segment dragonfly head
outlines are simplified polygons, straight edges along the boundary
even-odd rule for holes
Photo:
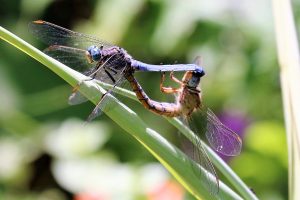
[[[186,85],[191,88],[197,88],[200,82],[201,77],[205,75],[205,72],[203,70],[199,71],[195,70],[196,71],[191,71],[187,72],[184,78],[185,79],[184,82],[186,81]]]
[[[100,61],[102,55],[101,52],[102,48],[100,48],[96,46],[90,46],[87,50],[89,54],[89,56],[92,60],[93,61],[98,62],[96,61]]]
[[[201,77],[205,75],[205,72],[202,67],[198,66],[195,70],[195,71],[192,72],[196,75],[192,75],[194,76],[198,76]]]

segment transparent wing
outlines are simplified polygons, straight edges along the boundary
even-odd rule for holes
[[[72,47],[79,48],[86,50],[89,46],[95,45],[98,46],[109,47],[114,46],[107,42],[103,41],[92,36],[72,31],[54,24],[40,20],[36,21],[30,22],[28,26],[31,33],[33,34],[39,39],[46,44],[51,45],[59,45]]]
[[[108,58],[101,66],[99,61],[99,66],[95,67],[95,70],[90,72],[89,76],[93,79],[95,79],[113,85],[113,87],[104,94],[90,115],[89,115],[87,120],[88,122],[101,115],[104,110],[107,109],[111,109],[112,105],[108,97],[110,95],[114,95],[114,90],[116,86],[121,87],[123,87],[126,81],[125,77],[124,76],[124,72],[126,69],[126,63],[123,58],[121,54],[115,54]],[[69,104],[73,105],[82,103],[86,101],[86,98],[78,91],[74,93],[69,97]],[[122,71],[114,69],[116,65],[120,65],[124,67]]]
[[[195,135],[195,136],[194,140],[189,142],[192,147],[193,155],[190,157],[201,166],[200,167],[204,168],[205,171],[206,169],[206,173],[202,173],[202,171],[200,171],[200,176],[203,183],[207,188],[207,189],[212,195],[216,195],[218,193],[219,189],[219,180],[213,165],[208,156],[198,135]],[[192,126],[192,130],[196,131],[195,133],[197,133],[196,129],[196,126],[194,126],[194,121],[192,120],[191,119],[190,124]],[[188,128],[189,126],[187,120],[182,117],[180,119]],[[199,171],[196,171],[196,174],[199,174]]]
[[[110,95],[114,95],[114,90],[116,86],[121,87],[123,87],[126,81],[124,74],[124,73],[126,69],[127,68],[126,63],[122,54],[115,54],[105,61],[102,68],[100,68],[99,72],[95,73],[95,79],[109,83],[108,79],[109,80],[113,83],[113,87],[104,94],[88,118],[87,121],[91,121],[95,118],[101,115],[103,111],[110,109],[112,109],[112,105],[108,97]],[[123,70],[122,71],[118,70],[115,70],[115,68],[119,68]],[[103,73],[106,73],[106,76],[103,76]],[[117,66],[124,66],[122,67],[115,67]],[[103,79],[106,78],[105,80]]]
[[[90,122],[91,121],[102,114],[104,112],[102,111],[108,110],[113,108],[112,105],[111,101],[109,100],[108,95],[113,95],[114,97],[114,90],[115,86],[122,87],[126,84],[125,78],[122,78],[116,82],[112,89],[108,90],[101,98],[99,102],[88,117],[86,122]],[[79,92],[81,91],[76,91],[71,94],[69,98],[69,104],[71,105],[75,105],[83,103],[89,100],[84,96],[84,95]]]
[[[77,105],[88,101],[88,99],[82,94],[78,91],[74,92],[69,96],[68,101],[69,105]]]
[[[44,52],[51,57],[59,61],[73,69],[79,72],[84,73],[94,68],[97,64],[96,62],[92,63],[92,64],[88,62],[85,55],[86,51],[81,49],[70,47],[58,45],[52,45],[45,49]]]
[[[205,131],[205,134],[210,145],[214,150],[224,155],[229,156],[235,156],[241,153],[242,141],[240,137],[233,131],[222,123],[212,111],[208,108],[203,108],[200,113],[202,117],[200,122],[203,134]]]
[[[103,95],[99,102],[89,116],[88,115],[87,122],[93,121],[92,120],[99,116],[103,113],[103,111],[109,110],[113,108],[113,104],[108,97],[110,95],[114,96],[114,90],[116,86],[121,87],[123,86],[125,82],[125,78],[121,77],[115,84],[112,89],[109,90],[104,94]]]

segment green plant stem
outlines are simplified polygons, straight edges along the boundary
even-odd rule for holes
[[[229,181],[245,199],[258,199],[255,195],[250,189],[228,165],[208,146],[204,143],[205,142],[200,141],[205,149],[208,155],[212,162],[217,168]],[[178,119],[177,118],[163,117],[169,121],[169,123],[176,127],[185,137],[195,145],[199,144],[199,137],[197,137],[195,133],[186,126]],[[122,88],[116,87],[115,92],[121,95],[129,98],[138,102],[140,102],[139,101],[136,97],[135,93]],[[106,89],[111,89],[112,85],[97,81],[97,83],[101,86]]]
[[[280,71],[282,94],[285,119],[288,152],[289,168],[289,199],[297,200],[300,199],[300,189],[299,191],[300,183],[300,57],[299,42],[297,36],[297,30],[295,25],[291,1],[289,0],[273,0],[273,11],[276,37],[278,58],[280,66]]]
[[[147,127],[145,123],[131,110],[112,96],[110,94],[107,98],[114,104],[112,109],[105,111],[108,116],[135,138],[158,159],[189,192],[198,198],[209,199],[213,199],[213,198],[199,177],[193,169],[197,169],[201,173],[206,173],[203,169],[178,149],[166,140],[159,134],[153,130]],[[86,77],[79,73],[71,69],[59,62],[46,55],[40,51],[0,26],[0,36],[1,38],[40,62],[61,77],[71,85],[74,86],[83,80],[86,80]],[[106,91],[91,81],[84,81],[79,88],[80,92],[88,98],[94,103],[97,104],[102,94]],[[216,199],[241,199],[241,197],[234,192],[227,186],[220,181],[220,188],[218,194],[213,197]]]

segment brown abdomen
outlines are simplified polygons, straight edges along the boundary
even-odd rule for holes
[[[126,78],[129,82],[133,90],[136,94],[137,97],[144,107],[149,110],[157,114],[169,117],[175,117],[180,115],[180,108],[177,104],[171,103],[159,102],[151,100],[144,91],[133,75],[130,73],[125,76]]]

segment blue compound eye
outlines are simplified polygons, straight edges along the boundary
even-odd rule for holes
[[[99,61],[101,58],[101,49],[96,46],[90,46],[88,49],[89,54],[90,54],[93,61]]]

